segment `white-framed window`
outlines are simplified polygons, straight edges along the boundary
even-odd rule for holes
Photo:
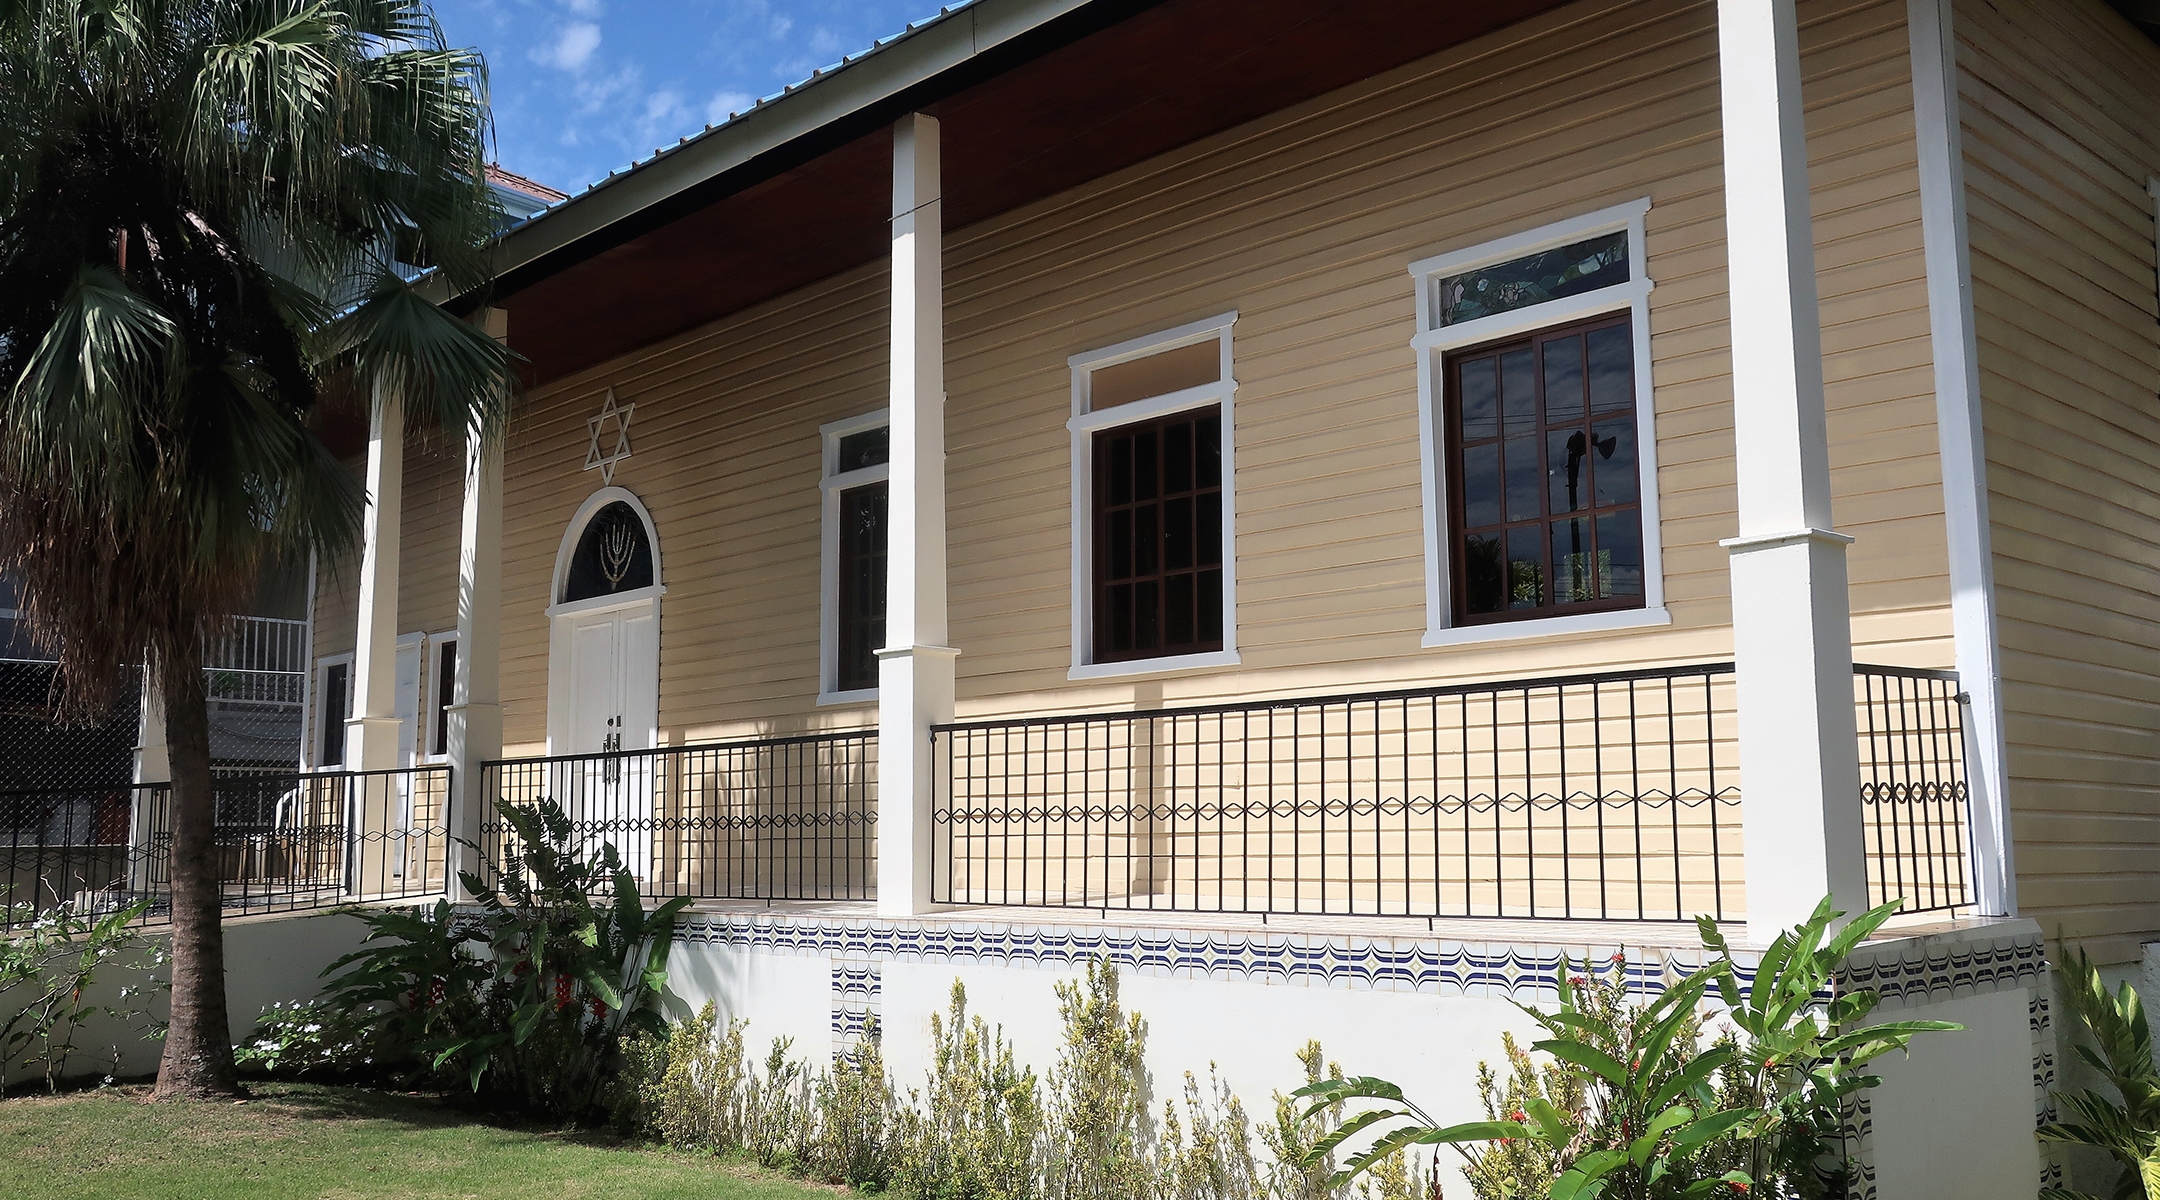
[[[1426,647],[1665,624],[1648,316],[1644,224],[1650,201],[1642,199],[1411,264],[1418,325],[1412,344],[1418,360],[1427,601]]]
[[[1233,311],[1068,358],[1072,379],[1072,663],[1069,678],[1088,679],[1237,664],[1235,607]]]
[[[458,662],[459,642],[455,631],[428,635],[425,644],[423,669],[425,674],[422,740],[422,757],[435,760],[447,759],[449,751],[448,711],[454,702],[454,686]]]
[[[874,653],[885,644],[890,439],[887,409],[821,426],[822,454],[821,615],[819,704],[871,701],[877,698],[878,663]]]
[[[353,654],[345,654],[321,657],[316,661],[313,693],[315,717],[310,746],[313,766],[317,769],[342,769],[346,764],[346,721],[351,715],[353,692]]]

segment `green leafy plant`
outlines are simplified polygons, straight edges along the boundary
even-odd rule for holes
[[[27,1068],[50,1090],[55,1090],[78,1053],[89,1022],[101,1016],[126,1028],[148,1015],[148,997],[158,986],[154,972],[166,962],[161,953],[146,946],[132,927],[148,907],[145,902],[102,913],[70,903],[59,904],[34,915],[23,905],[0,912],[6,925],[27,927],[20,935],[0,939],[0,1011],[11,1014],[0,1025],[0,1086],[10,1081],[18,1067]],[[146,975],[145,982],[122,985],[117,992],[117,1003],[106,1004],[95,1001],[97,976],[107,967],[132,970]],[[121,1050],[113,1046],[111,1060],[116,1068]]]
[[[897,1112],[894,1191],[926,1200],[1018,1200],[1037,1195],[1037,1146],[1043,1135],[1044,1115],[1036,1074],[1016,1064],[1010,1044],[979,1016],[969,1017],[964,986],[955,980],[947,1013],[931,1015],[932,1052],[930,1075],[924,1093],[909,1092],[909,1103]]]
[[[2115,1097],[2093,1088],[2050,1094],[2074,1119],[2043,1125],[2037,1133],[2043,1141],[2091,1146],[2106,1151],[2122,1168],[2112,1196],[2116,1200],[2160,1197],[2160,1069],[2155,1069],[2153,1038],[2137,992],[2126,982],[2112,993],[2084,949],[2060,955],[2065,994],[2094,1044],[2076,1043],[2073,1051],[2114,1088]],[[2041,1200],[2099,1200],[2088,1194],[2065,1189],[2044,1189]]]
[[[242,1074],[281,1078],[364,1081],[377,1076],[376,1040],[369,1022],[329,1002],[318,1000],[292,1003],[278,1002],[265,1007],[251,1033],[234,1047],[235,1064]]]
[[[1699,921],[1702,942],[1717,960],[1644,1004],[1612,1004],[1609,989],[1584,991],[1592,973],[1559,972],[1557,1013],[1519,1005],[1550,1035],[1531,1047],[1552,1056],[1565,1080],[1516,1074],[1520,1111],[1444,1127],[1387,1080],[1367,1077],[1315,1081],[1295,1094],[1310,1101],[1307,1116],[1356,1100],[1383,1102],[1348,1117],[1304,1154],[1305,1163],[1321,1161],[1363,1130],[1386,1130],[1333,1177],[1339,1180],[1367,1171],[1404,1146],[1452,1145],[1472,1166],[1509,1167],[1513,1173],[1493,1183],[1499,1196],[1545,1194],[1553,1200],[1587,1200],[1607,1196],[1646,1200],[1744,1192],[1754,1188],[1796,1197],[1823,1197],[1842,1185],[1842,1164],[1825,1167],[1845,1097],[1880,1081],[1863,1071],[1867,1063],[1923,1032],[1955,1030],[1951,1022],[1913,1021],[1862,1026],[1880,999],[1871,990],[1839,991],[1837,971],[1856,945],[1896,912],[1897,902],[1872,910],[1831,934],[1838,916],[1826,899],[1806,922],[1774,939],[1750,976],[1739,968],[1713,922]],[[1707,1049],[1700,1048],[1698,1006],[1714,983],[1736,1033]],[[1535,1153],[1499,1149],[1520,1143],[1537,1145]]]
[[[432,909],[360,911],[371,932],[360,950],[335,962],[324,974],[343,972],[329,984],[332,1003],[341,1011],[366,1018],[376,1062],[443,1082],[457,1081],[492,1102],[583,1120],[601,1116],[611,1080],[623,1064],[622,1040],[633,1033],[665,1037],[667,1026],[657,1009],[675,926],[689,899],[677,898],[647,912],[636,882],[611,844],[588,856],[558,804],[544,799],[532,807],[500,805],[514,846],[487,882],[472,872],[460,876],[481,910],[477,916],[463,915],[441,900]]]
[[[1048,1169],[1053,1195],[1063,1200],[1124,1200],[1150,1191],[1153,1173],[1144,1153],[1151,1139],[1147,1100],[1149,1082],[1144,1060],[1147,1025],[1137,1013],[1127,1013],[1119,1003],[1118,971],[1109,961],[1091,961],[1080,982],[1055,984],[1064,1033],[1059,1062],[1050,1077]]]

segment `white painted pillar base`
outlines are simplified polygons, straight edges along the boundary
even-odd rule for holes
[[[941,174],[938,122],[913,113],[895,125],[892,223],[890,447],[886,648],[879,651],[879,750],[878,907],[882,916],[908,916],[931,910],[934,771],[929,728],[953,718],[956,650],[947,646]]]
[[[1718,0],[1739,537],[1729,540],[1739,721],[1749,940],[1761,942],[1805,918],[1826,895],[1845,913],[1859,912],[1866,900],[1845,547],[1851,539],[1833,532],[1820,326],[1794,0]]]
[[[403,461],[403,417],[400,399],[392,393],[378,391],[371,409],[363,551],[359,583],[356,643],[353,664],[354,715],[347,721],[346,769],[383,770],[398,766],[399,718],[395,701]]]
[[[488,821],[495,799],[481,764],[502,757],[503,725],[500,684],[503,452],[500,437],[491,445],[478,430],[468,431],[460,555],[457,659],[453,695],[447,721],[447,751],[453,771],[451,878],[480,869],[479,855],[464,843],[478,843],[483,822]],[[507,313],[489,309],[485,316],[489,333],[499,339],[507,338]]]

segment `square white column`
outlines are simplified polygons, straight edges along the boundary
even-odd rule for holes
[[[450,816],[451,877],[481,868],[475,853],[459,841],[478,843],[483,822],[490,819],[496,794],[485,777],[483,763],[502,757],[503,719],[500,685],[500,641],[502,546],[503,435],[477,429],[467,430],[460,550],[456,667],[446,733],[454,787]],[[507,313],[492,308],[484,314],[487,331],[499,340],[507,341]]]
[[[890,471],[888,485],[887,643],[879,657],[879,729],[878,908],[881,915],[906,916],[932,908],[933,801],[936,773],[930,745],[931,726],[953,719],[956,649],[947,646],[947,613],[940,151],[938,122],[912,113],[894,127],[894,184],[891,233]]]
[[[404,427],[401,399],[393,392],[378,387],[371,409],[362,559],[359,582],[356,642],[353,661],[354,714],[347,720],[346,770],[382,770],[397,767],[400,715],[396,710],[396,666]]]
[[[1862,911],[1866,897],[1845,548],[1851,539],[1832,530],[1821,339],[1794,0],[1719,0],[1719,25],[1739,536],[1729,540],[1738,703],[1749,940],[1763,940],[1805,918],[1826,894],[1846,913]]]

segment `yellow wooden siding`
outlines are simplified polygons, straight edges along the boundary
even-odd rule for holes
[[[2156,339],[2154,216],[2146,180],[2160,169],[2160,49],[2097,0],[1963,4],[1955,13],[2003,671],[2020,908],[2045,926],[2084,940],[2103,961],[2133,961],[2160,921],[2160,493],[2160,339]]]
[[[1590,0],[1331,94],[947,237],[950,581],[963,717],[1336,691],[1390,683],[1500,678],[1730,655],[1726,538],[1734,509],[1714,7],[1705,0]],[[591,418],[609,387],[637,410],[616,479],[651,508],[664,570],[660,715],[668,741],[853,725],[873,719],[867,705],[817,709],[820,425],[886,403],[885,269],[875,263],[543,388],[524,400],[506,455],[504,686],[508,743],[535,752],[545,743],[548,590],[565,525],[600,477],[582,470]],[[1410,261],[1647,195],[1652,344],[1670,628],[1423,651],[1424,573]],[[1802,9],[1838,523],[1857,536],[1852,571],[1862,658],[1948,666],[1946,587],[1904,12],[1899,0],[1807,0]],[[1235,308],[1238,620],[1242,667],[1180,676],[1070,683],[1070,354]],[[454,494],[444,526],[405,532],[408,556],[456,535]]]

